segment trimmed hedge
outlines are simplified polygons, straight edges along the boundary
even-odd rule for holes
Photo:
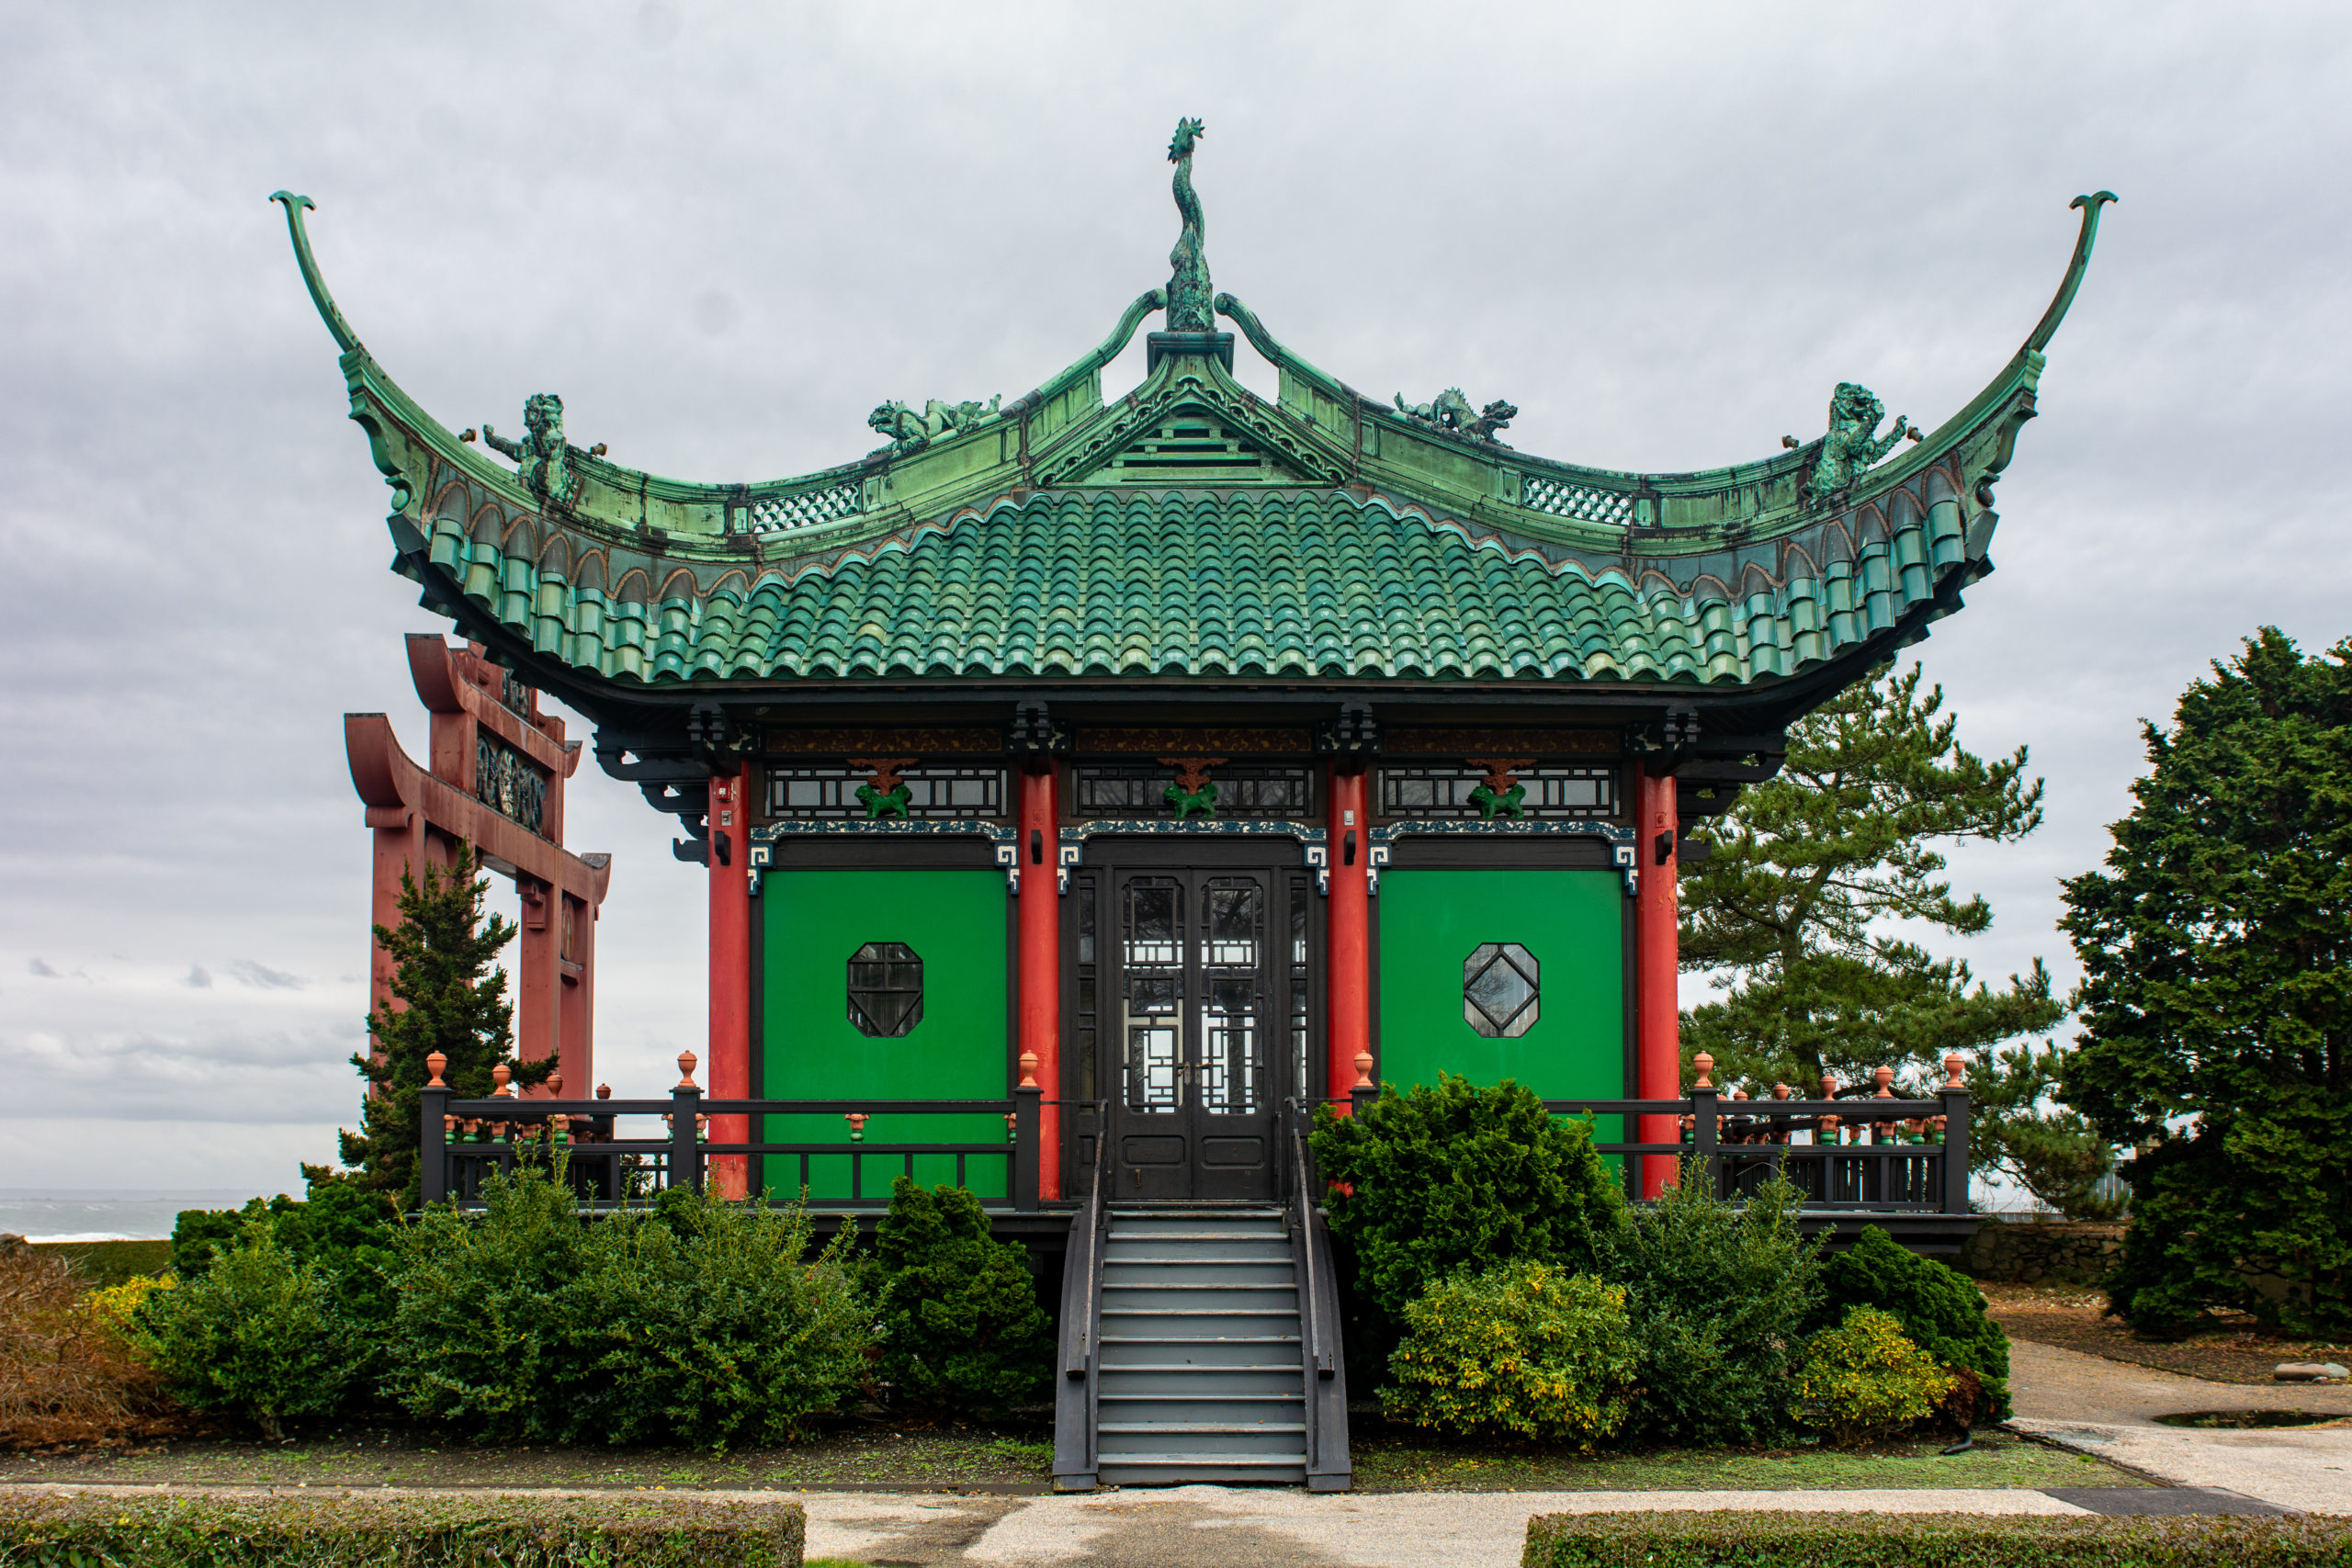
[[[104,1562],[113,1568],[796,1568],[803,1562],[805,1512],[798,1503],[718,1503],[680,1498],[401,1496],[338,1495],[166,1499],[79,1494],[0,1495],[0,1568],[62,1568]]]
[[[1744,1510],[1706,1513],[1542,1515],[1530,1518],[1521,1568],[2339,1568],[2352,1562],[2352,1519],[2306,1517],[2096,1517],[1814,1514]]]

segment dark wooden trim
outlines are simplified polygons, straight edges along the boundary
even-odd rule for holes
[[[1634,943],[1637,928],[1636,916],[1637,898],[1623,898],[1621,944],[1623,978],[1621,998],[1623,1041],[1623,1073],[1621,1098],[1635,1098],[1638,1091],[1638,1014],[1635,987],[1638,970]]]
[[[1383,870],[1490,870],[1506,869],[1617,871],[1610,841],[1598,837],[1563,835],[1541,837],[1497,834],[1494,838],[1401,836],[1392,841],[1390,863]]]
[[[1091,869],[1114,865],[1121,870],[1172,868],[1307,871],[1304,840],[1280,834],[1226,837],[1095,833],[1084,842],[1080,865]]]
[[[1019,1052],[1020,951],[1019,897],[1008,891],[1004,900],[1005,942],[1004,961],[1006,976],[1004,1043],[1002,1053],[1006,1095],[1011,1095],[1020,1080],[1018,1063]],[[1053,868],[1023,866],[1023,875],[1051,874]]]
[[[805,870],[998,869],[991,840],[981,834],[949,836],[912,836],[903,839],[865,836],[797,835],[775,840],[762,874]]]
[[[764,928],[765,896],[752,898],[749,915],[749,1008],[748,1031],[750,1059],[748,1066],[748,1098],[768,1099],[765,1079],[766,1048],[764,1031],[764,978],[766,950]],[[748,1190],[756,1193],[765,1190],[764,1155],[749,1156]],[[752,1129],[754,1142],[766,1140],[767,1130],[762,1118],[763,1124]],[[743,874],[741,867],[735,874]]]

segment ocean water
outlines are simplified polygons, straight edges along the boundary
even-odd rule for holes
[[[215,1209],[238,1207],[255,1194],[244,1190],[68,1190],[0,1189],[0,1233],[21,1235],[34,1242],[168,1239],[179,1211],[195,1208]]]

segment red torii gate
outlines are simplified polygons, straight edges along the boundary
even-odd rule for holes
[[[351,774],[374,834],[373,923],[396,926],[401,872],[450,865],[457,843],[469,843],[485,868],[514,878],[523,908],[514,962],[517,1056],[527,1062],[556,1055],[564,1081],[581,1094],[593,1080],[594,925],[610,881],[610,854],[576,855],[561,848],[564,782],[579,766],[582,744],[565,739],[563,720],[538,713],[537,694],[486,657],[480,644],[453,649],[435,634],[411,634],[405,639],[412,677],[430,717],[430,768],[421,767],[402,750],[384,713],[345,713],[345,745]],[[392,962],[370,938],[371,1008],[401,1005],[391,996]]]

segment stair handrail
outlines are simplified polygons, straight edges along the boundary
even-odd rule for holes
[[[1313,1179],[1305,1108],[1292,1101],[1291,1159],[1297,1173],[1295,1255],[1301,1269],[1300,1316],[1304,1355],[1302,1363],[1307,1487],[1311,1493],[1347,1490],[1351,1483],[1343,1359],[1338,1341],[1338,1306],[1335,1274],[1328,1247],[1328,1228],[1317,1224],[1318,1183]]]
[[[1294,1164],[1297,1175],[1294,1199],[1306,1269],[1301,1300],[1304,1305],[1301,1316],[1306,1337],[1307,1362],[1319,1379],[1332,1376],[1332,1356],[1325,1344],[1317,1303],[1316,1249],[1313,1245],[1315,1201],[1309,1176],[1308,1156],[1298,1100],[1289,1102]]]
[[[1057,1388],[1056,1481],[1058,1487],[1068,1479],[1071,1489],[1091,1488],[1099,1471],[1099,1359],[1102,1264],[1105,1250],[1108,1100],[1097,1100],[1094,1157],[1088,1198],[1071,1238],[1082,1248],[1066,1257],[1063,1297],[1062,1377]],[[1073,1398],[1072,1383],[1080,1385]]]

